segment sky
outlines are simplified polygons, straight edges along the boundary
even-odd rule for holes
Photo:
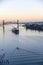
[[[16,21],[17,19],[21,21],[27,22],[28,21],[43,21],[43,0],[0,0],[0,20],[1,22],[4,18],[5,21]]]

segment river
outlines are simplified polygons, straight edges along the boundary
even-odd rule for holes
[[[13,29],[14,25],[6,25],[4,31],[2,27],[0,27],[0,65],[43,65],[43,32],[42,31],[38,32],[40,31],[26,30],[24,27],[20,26],[19,30],[19,34],[17,35],[12,32],[12,27]],[[17,49],[18,46],[19,49]]]

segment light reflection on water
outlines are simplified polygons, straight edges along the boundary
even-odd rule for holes
[[[3,65],[3,64],[6,65],[43,65],[43,32],[37,32],[39,31],[34,32],[36,31],[32,31],[30,30],[26,31],[25,28],[21,27],[20,26],[20,30],[19,35],[15,35],[15,34],[11,32],[13,31],[11,31],[13,27],[11,26],[13,25],[6,25],[4,31],[2,27],[0,27],[0,58],[0,64]],[[19,50],[16,49],[17,45],[19,48]],[[3,60],[5,61],[1,61],[1,60]]]

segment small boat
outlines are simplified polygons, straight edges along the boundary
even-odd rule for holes
[[[19,29],[15,28],[13,28],[12,31],[13,33],[18,34],[19,34]]]
[[[17,50],[19,50],[19,47],[16,47]]]
[[[13,28],[12,31],[13,33],[18,34],[19,34],[19,20],[17,20],[17,28]]]

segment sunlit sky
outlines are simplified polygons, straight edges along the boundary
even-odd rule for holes
[[[6,21],[16,21],[18,19],[21,21],[43,21],[43,0],[0,0],[0,21],[4,19]]]

